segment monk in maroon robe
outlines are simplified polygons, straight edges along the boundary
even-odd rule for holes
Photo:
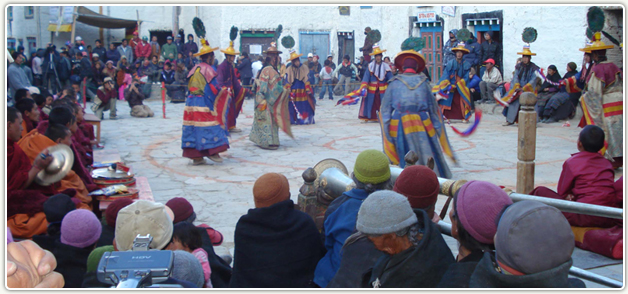
[[[217,80],[219,88],[224,88],[222,87],[230,88],[232,97],[230,101],[228,112],[227,124],[229,132],[237,133],[242,131],[236,127],[236,120],[242,108],[243,103],[247,90],[242,87],[240,80],[238,80],[235,74],[233,62],[236,56],[228,54],[225,54],[225,60],[217,67]]]

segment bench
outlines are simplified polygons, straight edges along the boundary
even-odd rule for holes
[[[85,113],[84,116],[84,121],[96,127],[96,139],[98,144],[100,144],[101,132],[101,127],[100,125],[101,119],[97,117],[93,114],[89,113]]]
[[[145,177],[136,177],[136,184],[135,188],[139,190],[139,195],[137,200],[145,200],[149,201],[154,202],[154,197],[147,178]],[[104,212],[111,202],[100,201],[99,204],[99,209]]]

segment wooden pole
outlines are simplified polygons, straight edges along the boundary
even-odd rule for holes
[[[140,23],[139,12],[140,11],[136,10],[137,22],[137,26],[138,38],[140,34]]]
[[[104,41],[104,30],[103,28],[99,28],[99,38],[101,41],[101,43],[104,47],[105,42]],[[103,12],[103,7],[101,6],[99,6],[99,12],[102,16]]]
[[[521,108],[519,112],[518,123],[518,153],[517,174],[516,193],[526,194],[530,193],[534,188],[535,165],[536,133],[537,114],[534,108],[537,98],[533,93],[525,92],[519,97]]]
[[[166,97],[165,99],[166,94],[165,83],[163,82],[161,82],[161,86],[162,102],[162,107],[163,117],[165,120],[166,116],[166,103],[165,105]]]
[[[69,42],[74,42],[75,40],[75,30],[76,20],[78,8],[78,6],[75,6],[74,8],[73,17],[71,33],[71,41]]]

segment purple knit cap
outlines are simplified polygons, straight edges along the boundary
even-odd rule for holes
[[[93,212],[85,209],[78,209],[68,213],[63,219],[61,225],[61,237],[60,239],[61,243],[78,248],[84,248],[97,242],[101,235],[102,227],[100,222]]]
[[[455,209],[459,220],[466,231],[474,238],[478,241],[485,244],[493,244],[493,239],[497,229],[497,219],[505,207],[513,203],[507,193],[492,183],[481,181],[469,181],[460,188],[457,196]]]

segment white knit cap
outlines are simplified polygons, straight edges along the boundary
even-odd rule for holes
[[[361,232],[367,234],[375,234],[379,235],[384,234],[393,233],[410,226],[418,222],[416,215],[413,211],[407,198],[399,193],[387,190],[382,190],[370,194],[362,204],[359,210],[357,218],[356,229]]]

